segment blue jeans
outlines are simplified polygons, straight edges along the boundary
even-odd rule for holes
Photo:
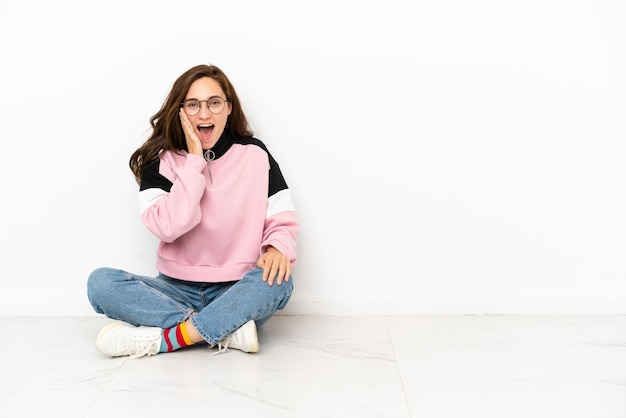
[[[197,331],[208,344],[215,345],[226,336],[250,320],[254,320],[259,328],[278,310],[285,307],[293,291],[293,278],[279,285],[275,283],[271,286],[262,280],[263,269],[256,267],[248,272],[239,282],[205,283],[179,280],[160,274],[156,277],[139,276],[118,269],[100,268],[92,272],[87,282],[88,298],[95,311],[113,319],[120,320],[133,325],[151,326],[166,329],[175,326],[189,318]]]

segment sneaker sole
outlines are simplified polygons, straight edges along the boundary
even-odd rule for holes
[[[122,326],[122,324],[115,322],[112,323],[107,325],[100,330],[96,338],[96,344],[95,344],[98,351],[105,355],[110,356],[112,356],[110,354],[102,350],[101,347],[102,341],[105,335],[112,329]]]
[[[255,353],[259,351],[258,337],[256,325],[254,321],[255,320],[251,320],[242,326],[248,328],[248,332],[251,337],[251,342],[250,347],[246,350],[243,351],[250,353]]]

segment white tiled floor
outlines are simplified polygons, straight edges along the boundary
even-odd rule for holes
[[[176,352],[135,360],[105,358],[93,348],[98,329],[110,321],[103,317],[61,318],[48,317],[0,318],[2,341],[0,348],[0,417],[171,417],[175,416],[274,417],[306,418],[311,417],[364,418],[368,417],[551,418],[626,418],[626,316],[463,316],[351,317],[276,316],[260,330],[261,351],[255,355],[233,351],[213,357],[205,346],[196,346]]]

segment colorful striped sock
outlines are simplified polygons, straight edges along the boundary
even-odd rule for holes
[[[193,344],[187,332],[185,321],[176,326],[162,331],[162,339],[159,352],[169,352],[174,351],[179,349]]]

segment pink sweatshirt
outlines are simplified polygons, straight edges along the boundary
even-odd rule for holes
[[[159,160],[145,167],[142,174],[139,196],[140,216],[147,228],[161,240],[157,253],[157,269],[167,276],[188,281],[205,282],[238,281],[254,266],[259,256],[271,245],[291,260],[292,266],[296,264],[296,242],[299,225],[289,189],[277,164],[263,143],[255,138],[231,138],[225,133],[212,150],[205,153],[207,159],[182,151],[178,154],[171,151],[164,152]]]

